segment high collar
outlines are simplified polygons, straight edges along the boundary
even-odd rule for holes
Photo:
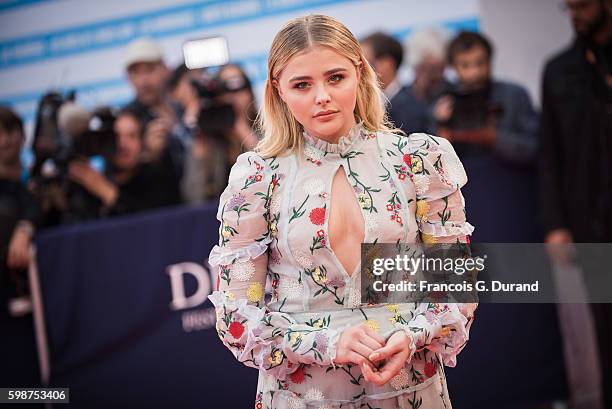
[[[306,145],[324,153],[328,153],[343,154],[349,151],[361,138],[361,134],[364,130],[363,125],[363,120],[353,125],[347,134],[340,137],[337,143],[331,143],[317,137],[312,136],[304,129],[303,134]]]

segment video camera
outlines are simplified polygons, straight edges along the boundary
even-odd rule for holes
[[[87,158],[96,163],[98,170],[111,160],[115,152],[115,137],[114,128],[115,113],[113,109],[109,107],[98,108],[89,115],[87,126],[76,134],[70,135],[61,130],[58,122],[60,109],[67,103],[74,102],[76,93],[72,91],[65,95],[55,92],[50,92],[44,95],[40,100],[37,112],[33,146],[36,156],[36,161],[32,173],[34,177],[39,177],[44,180],[64,177],[69,162],[77,158]],[[49,164],[53,171],[48,174],[43,169]]]
[[[212,76],[205,71],[199,79],[191,79],[191,83],[196,90],[202,102],[202,106],[198,116],[198,127],[204,135],[222,138],[234,127],[236,116],[232,105],[220,102],[218,97],[225,94],[251,88],[250,81],[245,77],[237,78],[230,81],[224,81],[217,77]],[[183,47],[186,69],[199,69],[225,65],[229,62],[229,52],[226,39],[222,37],[211,37],[184,42]]]

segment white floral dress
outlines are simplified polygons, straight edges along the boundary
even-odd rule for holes
[[[211,252],[209,262],[218,272],[217,289],[209,297],[216,309],[218,336],[238,360],[260,371],[254,407],[267,409],[302,408],[451,408],[442,365],[455,366],[457,355],[466,344],[476,304],[417,303],[361,305],[359,265],[350,276],[332,250],[327,235],[332,179],[339,167],[343,168],[355,194],[362,211],[366,243],[468,242],[474,228],[466,222],[463,197],[459,189],[468,181],[465,172],[451,145],[445,139],[421,133],[407,136],[368,131],[359,123],[335,145],[304,133],[304,151],[265,159],[252,151],[240,155],[230,174],[228,186],[222,194],[217,217],[221,222],[219,243]],[[358,364],[334,364],[337,340],[343,329],[364,322],[387,339],[394,331],[403,330],[413,335],[415,352],[398,375],[381,387],[365,381]],[[271,282],[271,300],[265,301],[266,278]]]

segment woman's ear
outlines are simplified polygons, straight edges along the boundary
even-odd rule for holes
[[[356,73],[357,81],[359,82],[361,79],[361,77],[363,74],[364,65],[362,61],[359,61],[356,66]]]
[[[280,87],[279,81],[275,78],[273,79],[272,80],[272,85],[276,90],[278,93],[281,99],[284,101],[284,96]]]

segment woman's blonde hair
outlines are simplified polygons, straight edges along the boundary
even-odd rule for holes
[[[280,96],[273,82],[278,79],[283,69],[294,55],[315,46],[325,46],[350,60],[362,72],[358,85],[355,111],[356,121],[363,121],[363,126],[370,131],[397,131],[388,120],[383,102],[383,95],[378,82],[376,74],[365,58],[359,43],[350,31],[336,19],[325,15],[314,14],[290,20],[277,34],[273,40],[268,59],[268,77],[265,85],[264,102],[257,121],[260,131],[264,136],[254,150],[264,157],[276,156],[288,150],[301,151],[303,146],[302,126],[294,117]]]

